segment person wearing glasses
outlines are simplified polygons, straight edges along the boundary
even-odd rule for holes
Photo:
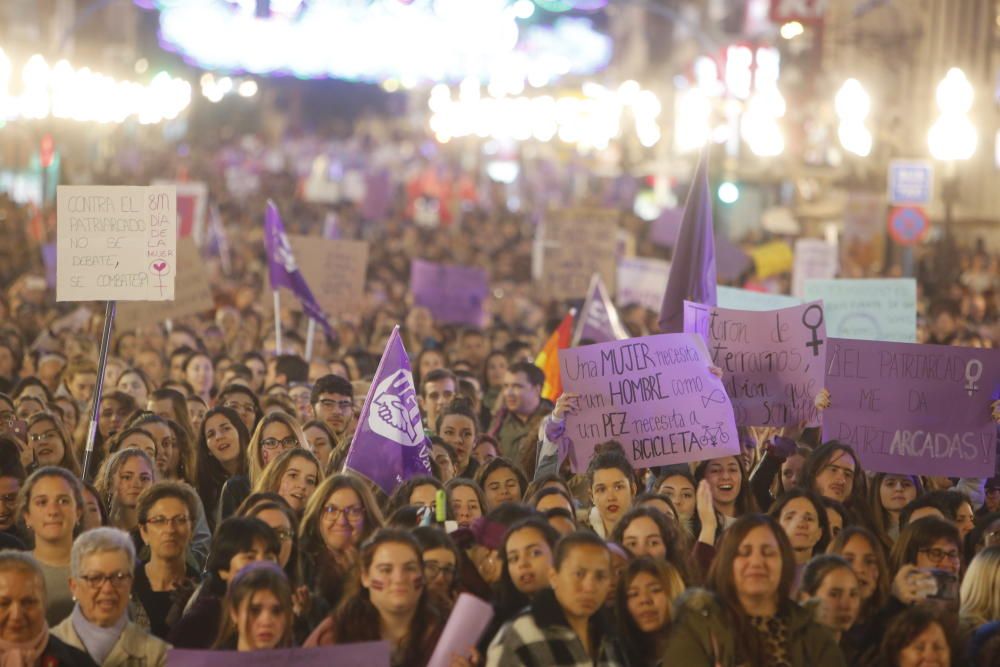
[[[225,386],[216,399],[215,405],[229,408],[235,411],[243,422],[250,434],[254,432],[257,422],[263,414],[258,397],[251,388],[239,383],[232,383]]]
[[[198,578],[198,571],[188,563],[188,554],[193,532],[193,521],[199,502],[189,485],[174,481],[160,481],[147,488],[138,498],[136,508],[140,536],[150,550],[147,562],[137,562],[134,571],[133,598],[135,602],[135,620],[140,626],[161,639],[166,639],[172,627],[168,619],[177,617],[180,610],[175,608],[180,590],[193,587]]]
[[[460,557],[458,548],[446,532],[437,526],[422,526],[414,529],[412,533],[421,546],[425,580],[428,592],[436,596],[443,608],[450,608],[457,596],[458,590],[456,573]]]
[[[343,443],[348,440],[353,432],[355,424],[353,393],[353,388],[350,382],[345,378],[331,374],[319,378],[313,387],[310,401],[312,406],[314,417],[326,423],[334,433],[339,441],[333,446],[335,450]]]
[[[315,593],[309,619],[321,620],[331,608],[341,600],[349,581],[356,581],[359,545],[383,525],[382,513],[365,483],[352,475],[338,474],[327,478],[320,484],[307,503],[300,526],[299,546],[302,553],[303,581],[311,584]]]
[[[41,412],[32,416],[28,421],[27,430],[28,442],[32,451],[35,466],[59,466],[80,477],[80,467],[68,437],[62,427],[59,420],[55,415],[45,412]]]
[[[166,664],[167,644],[148,633],[128,618],[128,608],[133,582],[133,572],[136,558],[134,546],[128,534],[115,528],[96,528],[82,534],[73,545],[69,586],[77,602],[71,615],[51,630],[51,634],[71,646],[87,653],[96,663],[106,667],[161,667]]]
[[[249,478],[251,486],[256,485],[268,464],[282,453],[291,449],[305,447],[307,442],[306,437],[297,420],[280,411],[275,411],[267,414],[257,425],[249,444],[247,453]]]
[[[25,481],[26,475],[21,459],[19,445],[13,438],[0,434],[0,548],[10,548],[24,550],[23,536],[17,524],[17,504],[18,494]]]

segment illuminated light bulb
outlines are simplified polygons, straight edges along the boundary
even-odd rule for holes
[[[867,117],[870,111],[871,102],[870,97],[860,82],[853,78],[846,80],[837,93],[835,99],[835,108],[839,118],[847,120],[862,120]]]
[[[968,160],[975,152],[978,141],[978,134],[976,128],[965,115],[943,114],[932,126],[928,134],[928,147],[933,157],[942,161]]]
[[[728,204],[733,204],[739,199],[740,193],[738,186],[730,181],[726,181],[721,183],[718,189],[718,196],[721,202]]]
[[[856,122],[843,122],[839,125],[838,132],[838,137],[843,148],[849,152],[862,157],[866,157],[870,154],[873,143],[873,138],[871,133],[863,124]]]
[[[514,16],[519,19],[527,19],[534,15],[535,11],[535,4],[530,0],[517,0],[511,7]]]
[[[791,21],[782,25],[779,32],[780,32],[781,37],[787,40],[791,40],[803,34],[804,32],[804,27],[799,21]]]
[[[943,112],[966,113],[971,109],[974,95],[973,88],[962,70],[958,68],[951,68],[936,89],[936,100],[939,107]]]
[[[238,93],[241,97],[248,98],[255,96],[258,91],[258,84],[253,80],[245,80],[238,87]]]

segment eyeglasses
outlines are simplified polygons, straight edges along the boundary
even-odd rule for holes
[[[294,535],[290,529],[274,529],[275,533],[281,542],[286,542],[292,540]]]
[[[0,495],[0,503],[10,506],[16,504],[18,493],[11,493],[7,494]]]
[[[957,550],[947,551],[937,548],[928,548],[926,549],[919,549],[917,553],[922,553],[926,554],[929,560],[937,565],[947,558],[949,560],[953,562],[960,562],[960,555]]]
[[[160,528],[164,527],[168,524],[175,527],[181,528],[187,526],[189,523],[189,517],[181,515],[171,517],[159,516],[148,518],[145,524]]]
[[[330,399],[324,399],[317,402],[323,410],[337,410],[341,412],[348,412],[353,410],[354,401],[348,400],[343,400],[337,401]]]
[[[339,508],[333,505],[325,505],[322,510],[324,515],[334,521],[338,521],[341,515],[346,515],[348,520],[356,520],[362,518],[366,512],[361,505],[354,505],[344,508]]]
[[[450,580],[454,578],[456,571],[455,566],[451,565],[442,566],[434,562],[429,562],[424,564],[424,574],[428,580],[433,580],[439,575],[443,576],[446,580]]]
[[[297,446],[299,443],[297,437],[293,436],[290,436],[280,440],[273,438],[262,439],[260,443],[263,449],[272,450],[278,448],[279,446],[283,448],[291,448]]]
[[[105,574],[97,573],[86,575],[80,575],[79,579],[85,582],[91,589],[98,590],[107,582],[111,583],[114,588],[123,588],[133,579],[132,573],[119,571],[111,574]]]
[[[0,412],[0,421],[4,424],[9,426],[14,423],[18,419],[15,413],[11,411]]]
[[[33,442],[39,442],[53,439],[54,437],[58,437],[58,430],[52,429],[47,431],[39,433],[35,433],[29,434],[29,439]]]

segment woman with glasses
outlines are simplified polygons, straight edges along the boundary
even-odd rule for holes
[[[155,636],[166,639],[172,626],[168,619],[178,617],[180,609],[174,609],[180,590],[193,587],[199,572],[187,562],[192,533],[192,518],[199,502],[189,486],[175,481],[162,481],[152,485],[139,497],[136,510],[140,536],[150,550],[147,562],[137,562],[134,575],[133,596],[136,603],[136,621]]]
[[[272,460],[282,453],[291,449],[305,447],[307,442],[306,437],[297,421],[282,412],[271,412],[261,419],[251,437],[247,453],[249,479],[252,486],[257,484],[263,471]]]
[[[41,412],[32,416],[28,421],[27,430],[28,442],[32,451],[35,467],[50,466],[57,466],[68,470],[76,476],[80,477],[80,467],[70,443],[69,439],[62,427],[58,418],[50,413]]]
[[[297,515],[301,516],[318,485],[325,478],[319,462],[313,454],[304,448],[297,448],[283,452],[273,459],[261,473],[254,491],[256,493],[269,492],[278,494],[291,508]]]
[[[316,618],[315,613],[320,618],[342,598],[346,585],[356,577],[359,545],[384,524],[382,514],[369,489],[358,477],[342,474],[330,476],[321,483],[306,505],[300,526],[300,548],[302,552],[303,580],[311,583],[315,592],[310,618]]]
[[[18,516],[34,538],[33,555],[44,575],[47,592],[47,603],[46,616],[50,626],[54,626],[68,616],[73,607],[72,595],[68,586],[72,545],[83,510],[82,487],[77,477],[62,467],[46,466],[38,470],[30,476],[21,490],[18,501]]]
[[[460,558],[460,552],[447,533],[435,526],[421,526],[411,532],[421,545],[425,579],[429,593],[435,595],[443,608],[450,608],[458,594],[456,573]]]
[[[127,533],[113,528],[98,528],[82,534],[73,545],[70,587],[76,603],[70,616],[52,629],[51,633],[67,644],[89,654],[92,659],[103,667],[161,667],[166,664],[167,644],[146,632],[128,618],[128,608],[133,582],[135,559],[134,545]]]
[[[242,384],[236,383],[227,385],[218,395],[215,405],[229,408],[235,411],[243,422],[248,432],[253,434],[257,422],[263,414],[259,399],[252,389]]]
[[[0,545],[4,548],[24,549],[23,536],[17,524],[17,504],[18,494],[25,480],[26,474],[21,461],[21,456],[18,443],[14,439],[7,436],[0,435]]]
[[[280,542],[280,549],[277,562],[285,571],[290,583],[294,586],[302,582],[299,569],[300,561],[297,530],[298,516],[283,498],[273,493],[254,493],[246,499],[236,515],[260,519],[274,530]]]
[[[142,492],[156,481],[156,467],[149,455],[137,448],[128,448],[111,455],[99,473],[96,487],[101,497],[105,502],[108,509],[112,526],[125,531],[132,531],[138,524],[136,505]]]

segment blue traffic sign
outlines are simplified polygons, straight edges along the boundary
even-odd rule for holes
[[[933,165],[930,161],[910,160],[894,160],[890,162],[888,176],[888,197],[890,205],[913,205],[922,206],[930,204],[933,196]]]

